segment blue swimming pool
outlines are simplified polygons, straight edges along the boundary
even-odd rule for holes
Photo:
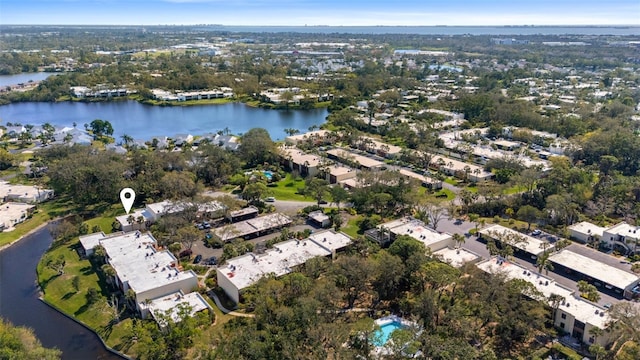
[[[271,181],[273,176],[273,172],[266,170],[267,171],[263,171],[264,176],[266,177],[268,181]]]
[[[395,330],[403,328],[403,325],[397,321],[393,321],[380,326],[380,329],[375,335],[374,345],[380,347],[384,346],[388,342],[391,335]]]

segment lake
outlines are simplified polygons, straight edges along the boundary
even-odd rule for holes
[[[45,79],[52,75],[56,73],[40,72],[36,72],[34,73],[23,73],[11,75],[0,75],[0,87],[20,84],[21,83],[26,83],[30,81],[40,81]]]
[[[31,327],[35,334],[45,347],[55,347],[63,351],[63,359],[90,359],[113,360],[122,358],[107,351],[99,340],[97,335],[54,310],[39,299],[39,289],[36,279],[36,265],[53,240],[48,230],[44,228],[27,237],[10,247],[0,252],[0,315],[15,325]]]
[[[42,103],[36,102],[16,103],[0,106],[0,119],[4,125],[8,122],[39,125],[47,123],[57,126],[71,126],[75,122],[79,128],[95,119],[109,120],[114,128],[114,136],[119,139],[124,133],[136,139],[148,140],[155,136],[172,136],[178,134],[186,134],[199,135],[229,128],[232,134],[246,133],[250,128],[261,127],[267,129],[274,140],[283,140],[286,136],[284,128],[294,128],[304,132],[313,125],[320,125],[324,123],[329,111],[325,109],[299,110],[275,110],[251,107],[241,103],[229,103],[217,105],[175,106],[159,106],[145,105],[132,100],[105,102],[74,102]]]

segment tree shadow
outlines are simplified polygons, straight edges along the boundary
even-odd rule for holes
[[[89,309],[90,305],[89,303],[85,303],[84,305],[80,307],[77,311],[74,312],[74,314],[76,317],[85,312]]]
[[[77,295],[77,291],[73,291],[75,292],[69,292],[65,294],[65,295],[61,297],[61,300],[67,300],[74,296],[76,293]]]
[[[94,273],[95,272],[94,268],[90,266],[87,266],[80,269],[79,270],[81,271],[82,275],[89,275]]]
[[[46,288],[50,282],[54,280],[58,277],[62,275],[60,274],[54,274],[47,279],[40,282],[40,286],[43,290],[46,289]]]

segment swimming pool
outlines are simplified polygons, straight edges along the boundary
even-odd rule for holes
[[[263,172],[264,176],[266,177],[268,181],[271,181],[273,177],[273,172],[266,170],[264,171]]]
[[[392,321],[379,326],[380,330],[376,332],[375,336],[374,345],[378,347],[383,347],[389,340],[391,335],[395,330],[404,328],[400,322],[396,321]]]

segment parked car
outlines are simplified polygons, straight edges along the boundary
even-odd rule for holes
[[[216,265],[217,263],[217,258],[214,256],[211,257],[206,259],[203,262],[204,265]]]
[[[539,236],[542,232],[539,230],[537,229],[535,230],[530,234],[534,236]]]
[[[195,264],[196,264],[200,263],[202,259],[202,254],[201,256],[200,254],[196,256],[193,262]]]
[[[192,254],[192,250],[188,249],[179,253],[179,257],[182,258],[189,258]]]
[[[266,199],[265,197],[265,202],[275,202],[275,198],[273,197],[267,197]]]

